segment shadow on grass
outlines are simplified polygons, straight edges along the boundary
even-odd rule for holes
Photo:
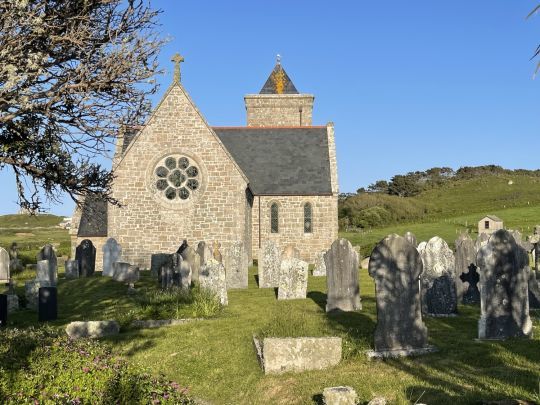
[[[426,323],[430,331],[430,342],[440,350],[438,353],[412,359],[387,360],[388,364],[416,378],[422,383],[409,386],[405,389],[405,396],[413,402],[434,403],[440,404],[475,403],[481,404],[496,401],[525,400],[532,404],[540,400],[539,386],[540,382],[540,341],[531,339],[511,339],[504,341],[475,341],[477,330],[478,308],[470,308],[460,307],[460,316],[453,318],[426,319]],[[515,402],[503,402],[509,404]]]

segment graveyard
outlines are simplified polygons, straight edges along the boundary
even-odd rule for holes
[[[365,352],[372,351],[377,322],[377,309],[375,284],[367,269],[358,269],[360,305],[345,311],[326,312],[327,300],[327,277],[312,275],[314,268],[310,266],[304,299],[279,300],[275,288],[258,288],[258,266],[249,267],[247,288],[228,290],[228,306],[203,305],[213,301],[207,297],[187,296],[168,298],[160,295],[161,287],[149,271],[141,271],[140,279],[135,283],[135,294],[130,294],[125,284],[104,276],[98,271],[88,278],[67,279],[61,264],[58,269],[58,319],[46,323],[62,334],[69,322],[114,319],[120,324],[120,334],[101,338],[98,342],[129,363],[146,367],[153,373],[187,388],[189,398],[217,403],[321,403],[323,388],[334,386],[349,386],[354,388],[362,404],[376,397],[384,397],[391,403],[474,403],[479,400],[521,399],[534,403],[540,400],[538,391],[540,352],[539,309],[530,309],[534,330],[530,339],[478,340],[479,306],[458,304],[456,317],[423,317],[429,343],[438,351],[421,356],[382,359],[369,359]],[[315,338],[341,337],[341,361],[327,369],[265,375],[258,361],[253,342],[254,334],[260,338],[299,338],[308,336]],[[22,309],[9,316],[9,327],[26,328],[44,324],[37,321],[36,310]],[[183,324],[153,328],[136,327],[133,322],[140,319],[185,319]],[[23,298],[25,282],[35,277],[35,271],[27,270],[15,275],[16,291]]]

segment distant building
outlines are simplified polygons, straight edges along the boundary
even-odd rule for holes
[[[484,233],[491,234],[500,229],[503,229],[503,221],[496,216],[492,215],[488,215],[481,219],[478,223],[478,234]]]

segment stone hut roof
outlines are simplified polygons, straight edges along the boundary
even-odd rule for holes
[[[486,219],[484,218],[488,218],[492,220],[492,221],[499,222],[503,222],[503,220],[498,217],[494,215],[488,215],[486,216],[479,221],[482,221]]]

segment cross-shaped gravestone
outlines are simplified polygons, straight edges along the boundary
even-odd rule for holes
[[[181,80],[180,62],[184,62],[184,58],[178,53],[177,53],[172,57],[171,61],[175,63],[174,74],[174,81],[179,83]]]
[[[477,266],[472,263],[468,267],[468,273],[463,272],[459,277],[463,283],[468,283],[468,287],[466,291],[463,292],[463,303],[468,304],[472,304],[480,302],[480,293],[477,285],[479,281],[480,277],[477,271]]]

